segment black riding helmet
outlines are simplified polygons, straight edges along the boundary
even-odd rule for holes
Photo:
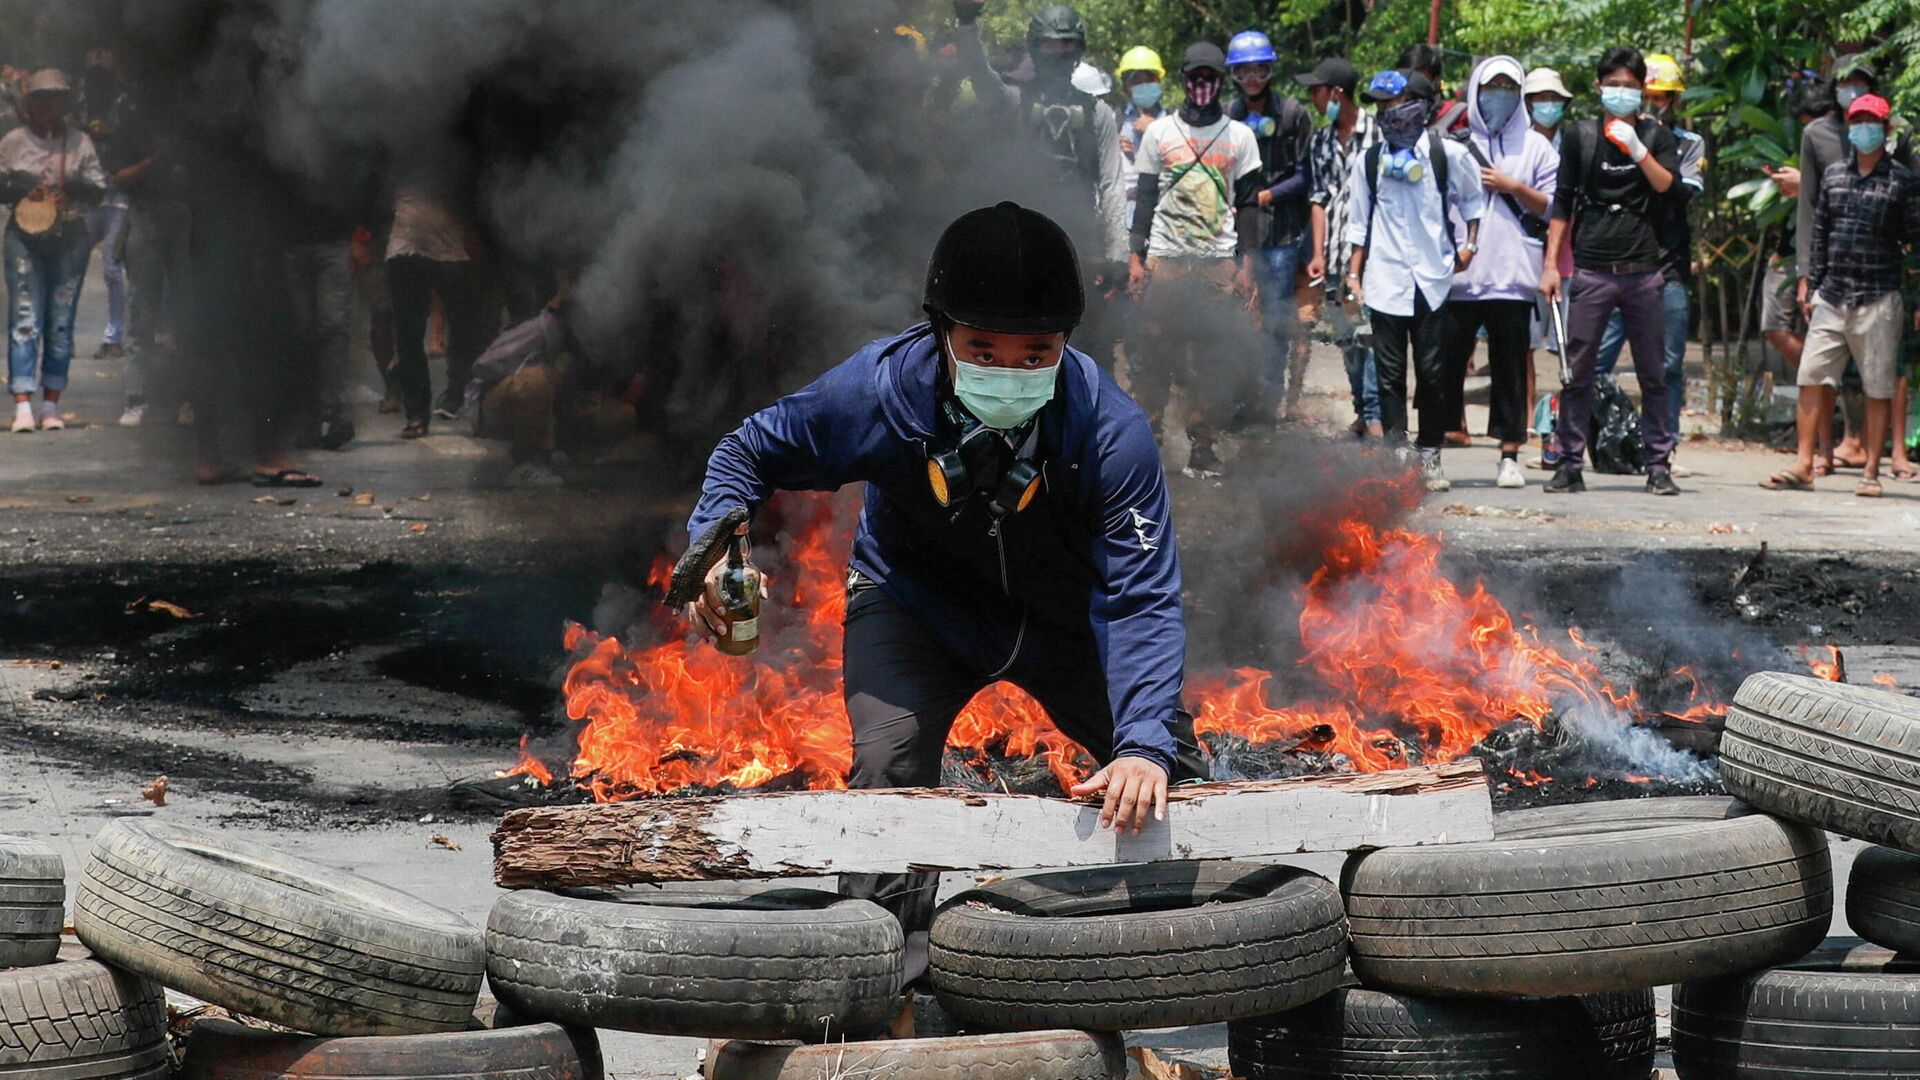
[[[1034,15],[1029,23],[1027,39],[1030,52],[1035,50],[1042,41],[1070,41],[1083,53],[1086,47],[1086,31],[1084,23],[1079,14],[1070,6],[1063,4],[1054,4],[1043,8]]]
[[[923,306],[931,317],[994,332],[1016,334],[1070,332],[1081,320],[1086,306],[1077,254],[1067,234],[1047,216],[1009,201],[965,213],[948,227],[937,242],[929,261]]]

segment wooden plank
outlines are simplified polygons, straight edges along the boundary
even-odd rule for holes
[[[1485,840],[1492,838],[1491,798],[1478,761],[1471,760],[1385,772],[1186,786],[1174,790],[1166,822],[1152,822],[1138,835],[1099,829],[1097,803],[944,789],[791,792],[520,809],[507,814],[494,834],[496,882],[505,887],[561,887],[680,880],[735,879],[920,870],[1009,870],[1181,859],[1276,856],[1293,853]]]

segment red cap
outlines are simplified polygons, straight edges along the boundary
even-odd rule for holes
[[[1848,108],[1846,114],[1847,120],[1864,119],[1886,121],[1890,116],[1891,107],[1887,99],[1875,94],[1865,94],[1856,99]]]

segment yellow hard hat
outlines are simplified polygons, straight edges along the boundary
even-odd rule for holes
[[[1653,54],[1646,57],[1647,78],[1645,88],[1650,91],[1679,93],[1685,90],[1684,78],[1680,64],[1676,58],[1667,54]]]
[[[1164,65],[1158,53],[1146,46],[1134,46],[1126,51],[1121,58],[1116,72],[1123,78],[1129,71],[1150,71],[1163,80],[1166,74]]]

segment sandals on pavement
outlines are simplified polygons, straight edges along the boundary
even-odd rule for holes
[[[1883,485],[1878,479],[1863,479],[1857,482],[1854,494],[1859,497],[1874,498],[1879,498],[1883,496]]]
[[[252,486],[266,488],[309,488],[321,486],[323,479],[298,469],[289,468],[270,473],[254,472],[252,476]]]
[[[1896,481],[1910,481],[1920,478],[1920,469],[1910,465],[1901,465],[1891,468],[1891,474]]]
[[[400,430],[399,437],[403,439],[418,439],[427,436],[430,428],[425,420],[408,421],[408,423]]]
[[[1814,481],[1790,470],[1783,470],[1760,482],[1760,486],[1768,490],[1785,491],[1814,491]]]

